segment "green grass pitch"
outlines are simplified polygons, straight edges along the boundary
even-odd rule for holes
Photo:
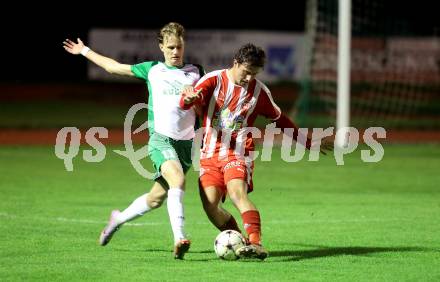
[[[440,145],[386,145],[384,159],[378,163],[363,163],[358,150],[346,157],[345,166],[337,166],[332,156],[321,157],[319,162],[286,163],[281,160],[279,148],[274,150],[272,162],[257,161],[254,179],[256,190],[250,197],[261,210],[263,227],[263,241],[270,254],[266,261],[222,261],[216,258],[213,249],[213,241],[218,232],[209,222],[201,207],[196,185],[197,172],[189,171],[185,201],[187,231],[193,243],[183,262],[172,259],[172,235],[165,206],[123,226],[107,247],[97,245],[98,234],[105,225],[111,210],[115,208],[123,209],[151,186],[151,181],[144,179],[135,172],[128,160],[116,154],[108,146],[106,159],[99,163],[87,163],[79,155],[74,161],[74,172],[66,172],[62,160],[56,158],[53,147],[0,147],[0,253],[0,281],[7,281],[135,281],[403,281],[440,281]],[[226,205],[241,222],[241,218],[228,201]]]

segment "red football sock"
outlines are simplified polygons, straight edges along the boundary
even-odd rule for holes
[[[237,231],[241,233],[241,231],[234,217],[231,215],[230,219],[223,225],[217,229],[221,230],[219,231],[229,230],[233,230]]]
[[[256,210],[251,210],[245,212],[241,214],[243,220],[244,226],[249,237],[249,240],[251,244],[256,244],[261,245],[261,224],[259,212]]]

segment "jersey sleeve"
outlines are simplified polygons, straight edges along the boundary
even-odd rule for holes
[[[259,99],[259,109],[260,109],[259,113],[269,119],[274,120],[278,119],[281,115],[281,111],[280,109],[275,103],[273,99],[269,90],[265,87],[264,87],[261,92]]]
[[[156,61],[149,61],[141,63],[132,65],[131,66],[131,70],[132,72],[135,76],[136,77],[147,81],[148,79],[148,74],[151,68],[159,62]]]
[[[207,100],[208,102],[213,93],[215,88],[216,88],[217,77],[216,76],[212,76],[210,77],[202,77],[195,86],[193,90],[197,91],[201,90],[201,95],[200,99],[199,99],[195,102],[203,105]]]
[[[263,87],[262,92],[259,99],[260,107],[260,113],[264,116],[276,122],[276,126],[282,129],[283,133],[286,128],[293,128],[294,130],[292,137],[298,141],[304,140],[305,142],[304,146],[309,150],[311,146],[311,139],[306,136],[302,136],[301,140],[298,137],[300,133],[298,128],[295,123],[289,119],[286,115],[282,114],[281,110],[275,103],[272,97],[270,92],[267,87]]]
[[[294,130],[293,135],[291,135],[295,140],[303,142],[305,141],[306,142],[302,144],[308,149],[312,148],[311,147],[311,139],[304,135],[300,138],[299,139],[300,134],[302,135],[299,130],[299,129],[295,123],[291,120],[284,114],[281,114],[279,118],[275,121],[277,127],[282,129],[283,132],[285,132],[285,129],[289,128],[293,128]]]

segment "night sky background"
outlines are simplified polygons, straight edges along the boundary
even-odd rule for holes
[[[243,1],[236,1],[227,4],[223,10],[216,10],[215,6],[220,2],[205,2],[201,5],[194,2],[141,2],[120,2],[116,4],[109,2],[96,3],[84,1],[65,2],[54,5],[45,4],[13,3],[1,12],[2,60],[2,70],[0,81],[17,83],[61,81],[86,81],[86,60],[81,60],[66,53],[61,44],[65,38],[75,39],[79,37],[87,41],[88,30],[93,27],[116,28],[135,28],[158,29],[168,22],[177,21],[184,25],[186,29],[233,29],[256,30],[274,30],[298,32],[304,32],[304,22],[305,0],[286,2],[270,1],[270,5],[261,5]],[[414,32],[421,35],[440,36],[438,11],[433,2],[425,0],[403,4],[391,1],[387,2],[387,12],[409,21]]]

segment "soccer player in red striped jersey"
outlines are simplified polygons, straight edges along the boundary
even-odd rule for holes
[[[274,101],[267,86],[257,79],[256,75],[263,69],[265,61],[265,54],[262,49],[252,44],[246,44],[240,48],[234,57],[233,66],[228,69],[214,71],[207,74],[201,78],[194,88],[185,89],[181,98],[180,105],[183,109],[189,109],[193,106],[198,107],[202,111],[204,133],[200,159],[200,174],[199,181],[201,197],[205,211],[213,224],[220,230],[233,229],[240,231],[233,216],[219,205],[222,198],[229,195],[235,207],[239,210],[250,244],[237,250],[237,256],[246,257],[265,259],[269,253],[262,247],[261,236],[261,223],[259,211],[247,194],[253,190],[252,178],[253,162],[249,154],[254,148],[252,137],[248,129],[252,127],[257,116],[261,115],[276,122],[277,127],[282,129],[289,128],[295,128],[292,138],[300,140],[297,126],[286,116],[281,111]],[[306,148],[311,149],[311,140],[304,136]],[[324,150],[329,149],[328,144],[324,142]]]

